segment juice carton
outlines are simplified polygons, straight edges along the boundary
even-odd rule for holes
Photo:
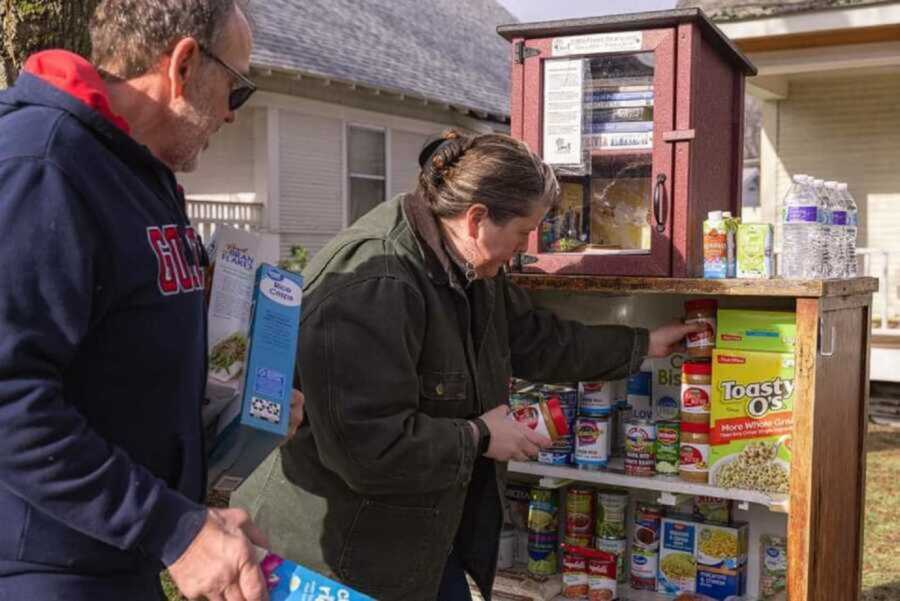
[[[657,584],[657,592],[674,595],[685,592],[694,593],[696,586],[697,562],[698,523],[686,516],[682,517],[672,516],[661,520],[659,562]]]
[[[716,524],[699,524],[697,531],[697,571],[696,592],[718,600],[744,595],[746,589],[749,527],[745,524],[722,525]]]
[[[681,381],[682,367],[685,357],[681,354],[673,354],[668,357],[651,360],[652,374],[651,395],[652,399],[653,417],[654,421],[667,421],[678,420],[680,416]]]
[[[708,215],[708,219],[704,221],[703,228],[704,279],[724,279],[728,277],[728,249],[729,223],[724,219],[722,211],[711,211]]]
[[[774,353],[716,349],[713,353],[710,450],[710,484],[721,487],[784,493],[788,493],[789,471],[791,454],[790,439],[793,423],[793,407],[795,396],[795,359],[793,353]]]
[[[209,482],[218,490],[233,491],[287,436],[290,421],[292,389],[301,311],[302,289],[302,277],[264,263],[258,270],[250,328],[245,381],[241,394],[226,405],[218,419],[217,431],[209,458]]]
[[[372,598],[304,567],[258,547],[256,551],[260,566],[267,582],[269,601],[317,601],[321,600],[346,601],[374,601]]]
[[[796,335],[796,315],[792,312],[748,310],[720,309],[717,316],[717,336],[716,349],[780,352],[789,353],[794,352]]]
[[[737,277],[751,279],[769,278],[774,277],[773,228],[772,224],[740,224],[737,229]]]

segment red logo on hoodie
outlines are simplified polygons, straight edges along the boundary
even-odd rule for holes
[[[192,226],[186,226],[183,239],[179,234],[179,226],[172,224],[160,227],[152,226],[147,228],[148,241],[157,259],[158,267],[158,286],[161,293],[166,296],[181,293],[203,290],[204,284],[204,275],[200,265],[201,252],[199,240]],[[189,252],[192,261],[186,260]]]

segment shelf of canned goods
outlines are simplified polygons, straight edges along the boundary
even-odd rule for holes
[[[537,462],[509,462],[508,468],[511,473],[525,474],[540,477],[539,486],[547,488],[556,488],[576,482],[660,492],[657,503],[666,506],[676,506],[681,502],[683,495],[713,497],[733,500],[740,503],[754,503],[780,513],[789,513],[789,495],[748,490],[730,489],[683,481],[676,478],[661,476],[643,477],[626,475],[623,471],[623,459],[615,458],[609,461],[608,470],[583,470],[572,467],[545,465]]]
[[[665,557],[679,554],[666,543],[666,521],[675,520],[691,499],[714,498],[732,501],[727,538],[738,537],[747,599],[764,599],[763,590],[779,577],[791,601],[859,600],[862,552],[868,388],[871,302],[878,283],[869,277],[838,282],[765,280],[685,280],[549,275],[512,275],[512,280],[527,291],[536,307],[589,324],[618,324],[652,329],[679,319],[715,320],[716,341],[708,354],[712,372],[682,365],[650,365],[652,384],[672,384],[670,375],[677,373],[682,379],[665,394],[654,392],[648,402],[641,378],[618,382],[615,394],[607,398],[597,383],[537,384],[545,404],[554,396],[570,419],[569,450],[557,443],[539,462],[510,462],[509,478],[526,486],[557,491],[560,544],[565,540],[568,491],[588,489],[599,495],[614,489],[628,492],[631,498],[626,515],[626,565],[617,570],[619,599],[653,601],[673,598],[655,591],[633,590],[634,571],[628,564],[635,552],[636,508],[642,502],[662,508],[659,552],[640,557],[656,563],[657,587],[665,583],[662,574],[679,562]],[[673,424],[680,424],[680,448],[664,476],[659,473],[660,444],[655,445],[656,457],[627,452],[628,435],[617,406],[657,444],[669,438]],[[737,329],[760,331],[790,328],[791,345],[777,348],[778,335],[761,343],[776,345],[762,350],[734,348],[718,336]],[[746,436],[722,429],[722,423],[752,428],[775,413],[784,413],[785,419],[767,424],[777,430]],[[701,558],[698,542],[693,556],[699,593],[701,573],[710,574],[708,559]],[[782,559],[784,567],[780,574],[771,570],[765,555],[770,551]],[[558,572],[554,577],[563,587],[566,552],[558,548]],[[576,546],[599,549],[608,542],[597,534]],[[697,537],[713,524],[693,514]],[[728,413],[728,397],[746,401],[735,405],[740,413]],[[665,401],[666,394],[680,401],[677,412],[666,415],[675,406]],[[758,467],[772,474],[774,479],[760,481]],[[589,447],[578,453],[579,435],[587,440]],[[682,363],[703,361],[687,354]],[[571,397],[578,399],[574,416]],[[703,392],[710,395],[707,410]],[[522,553],[531,554],[522,541]]]

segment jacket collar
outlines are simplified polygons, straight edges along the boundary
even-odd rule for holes
[[[453,264],[453,260],[446,251],[438,223],[426,201],[419,193],[415,192],[404,197],[402,203],[403,212],[413,232],[420,251],[425,261],[425,266],[429,276],[434,282],[447,283],[454,287],[461,287],[459,280],[455,272],[456,268]]]

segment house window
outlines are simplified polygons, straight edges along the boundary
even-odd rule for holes
[[[347,133],[348,211],[347,216],[350,225],[386,199],[386,134],[385,130],[358,126],[348,126]]]

